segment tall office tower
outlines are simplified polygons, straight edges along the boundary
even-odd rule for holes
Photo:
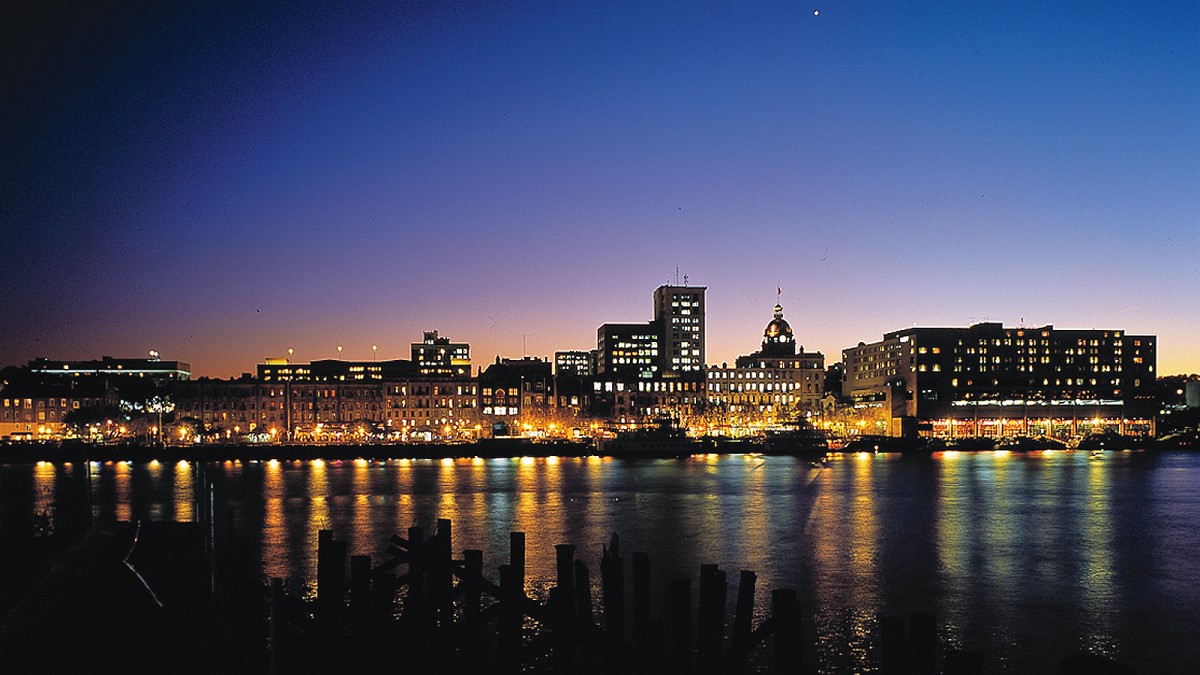
[[[675,286],[665,285],[657,288],[654,293],[654,320],[660,327],[660,343],[659,347],[660,375],[666,378],[703,379],[705,370],[705,287]]]

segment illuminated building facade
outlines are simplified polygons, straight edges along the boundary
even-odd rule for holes
[[[319,360],[308,363],[292,363],[289,359],[271,358],[257,365],[257,376],[261,382],[335,382],[376,381],[410,377],[417,375],[417,370],[413,362],[398,359],[379,362],[375,361],[346,361],[334,359]]]
[[[554,400],[551,364],[546,360],[529,357],[518,359],[502,359],[497,357],[496,361],[481,373],[478,380],[480,418],[487,424],[503,423],[511,427],[515,424],[535,423],[542,424],[549,418]]]
[[[593,408],[601,414],[620,420],[668,415],[677,417],[691,415],[703,408],[705,400],[704,382],[705,328],[705,287],[663,285],[654,290],[654,320],[646,323],[604,324],[598,328],[596,374],[592,381]]]
[[[400,381],[389,381],[386,386],[386,411],[382,422],[389,433],[398,433],[403,440],[415,435],[424,439],[464,437],[475,435],[480,421],[478,414],[478,385],[474,380],[445,376],[422,376]]]
[[[580,414],[588,407],[590,399],[590,390],[588,386],[595,371],[596,351],[557,351],[554,356],[554,388],[555,396],[554,405],[561,409],[570,409]]]
[[[657,377],[661,366],[660,355],[661,329],[655,322],[645,323],[607,323],[599,327],[597,333],[597,374],[607,380],[629,382]]]
[[[179,361],[162,361],[157,352],[152,351],[149,358],[115,358],[104,355],[100,360],[82,361],[55,361],[39,358],[29,363],[28,369],[35,374],[76,377],[97,376],[104,377],[130,377],[143,378],[158,381],[177,381],[188,380],[191,375],[190,364]]]
[[[705,374],[705,287],[676,286],[664,285],[654,290],[654,322],[660,327],[659,342],[659,364],[658,373],[665,378],[678,378],[703,381]]]
[[[0,439],[31,440],[61,438],[65,427],[64,420],[71,412],[90,407],[118,406],[120,398],[116,391],[97,378],[88,378],[82,381],[58,381],[43,378],[39,380],[9,384],[0,391]]]
[[[793,330],[783,316],[783,306],[775,305],[773,318],[764,329],[761,350],[752,354],[738,357],[733,368],[712,366],[707,371],[707,394],[708,404],[718,410],[733,414],[770,416],[789,411],[795,412],[805,408],[816,409],[824,395],[825,358],[820,352],[806,352],[796,344]]]
[[[476,423],[477,387],[474,382],[455,378],[415,376],[388,380],[308,381],[199,380],[175,387],[175,421],[193,419],[222,436],[260,432],[279,440],[340,440],[368,434],[399,440],[427,440],[471,434]]]
[[[1120,330],[1059,330],[1050,325],[1038,328],[1007,328],[998,323],[983,323],[964,328],[913,328],[885,334],[883,340],[842,350],[846,373],[842,394],[860,406],[881,407],[889,435],[910,435],[921,432],[951,437],[1037,435],[1067,437],[1108,429],[1124,433],[1153,432],[1155,409],[1152,396],[1156,361],[1156,336],[1131,336]]]
[[[422,375],[448,376],[458,378],[471,378],[470,347],[468,343],[452,343],[448,338],[440,337],[437,330],[425,332],[423,342],[411,344],[411,359]]]

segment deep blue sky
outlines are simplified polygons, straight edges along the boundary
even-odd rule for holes
[[[756,350],[778,287],[800,343],[836,362],[843,348],[910,325],[965,325],[982,320],[1158,334],[1161,372],[1200,372],[1200,9],[1198,3],[608,2],[317,3],[39,3],[0,9],[0,124],[0,366],[34,358],[145,354],[189,360],[198,374],[231,376],[294,347],[296,359],[345,358],[407,358],[407,346],[429,328],[472,345],[476,363],[507,356],[594,347],[599,323],[649,320],[653,288],[683,274],[708,289],[709,362]]]

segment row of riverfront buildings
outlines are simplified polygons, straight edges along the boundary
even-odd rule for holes
[[[645,323],[605,323],[598,328],[595,349],[557,352],[551,358],[499,358],[483,367],[471,364],[470,346],[430,331],[411,346],[410,359],[371,361],[265,359],[253,374],[230,380],[192,379],[189,364],[157,357],[79,362],[38,359],[21,368],[6,368],[0,398],[0,438],[58,438],[77,432],[82,422],[100,426],[95,411],[120,410],[153,425],[142,433],[187,439],[201,431],[226,437],[289,440],[365,439],[422,440],[470,438],[504,432],[554,436],[594,433],[596,427],[672,417],[700,432],[733,434],[804,415],[843,433],[932,434],[945,437],[1031,435],[1070,436],[1103,429],[1148,433],[1154,432],[1155,337],[1114,330],[1065,330],[984,323],[964,328],[909,328],[843,350],[841,361],[827,368],[824,354],[804,351],[778,303],[763,332],[760,350],[737,358],[734,364],[709,365],[705,359],[705,287],[665,285],[653,291],[653,318]]]

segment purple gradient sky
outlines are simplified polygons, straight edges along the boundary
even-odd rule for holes
[[[708,289],[708,361],[719,363],[756,349],[780,284],[786,312],[802,344],[836,362],[843,348],[910,325],[965,325],[982,320],[1158,334],[1160,373],[1200,371],[1200,4],[1156,3],[609,2],[275,3],[254,9],[208,2],[82,3],[69,10],[38,4],[0,9],[0,124],[0,366],[44,357],[134,356],[151,349],[190,362],[198,375],[231,376],[294,347],[296,359],[351,358],[403,358],[427,328],[471,344],[475,363],[527,353],[593,348],[600,323],[649,320],[652,290],[681,272]]]

